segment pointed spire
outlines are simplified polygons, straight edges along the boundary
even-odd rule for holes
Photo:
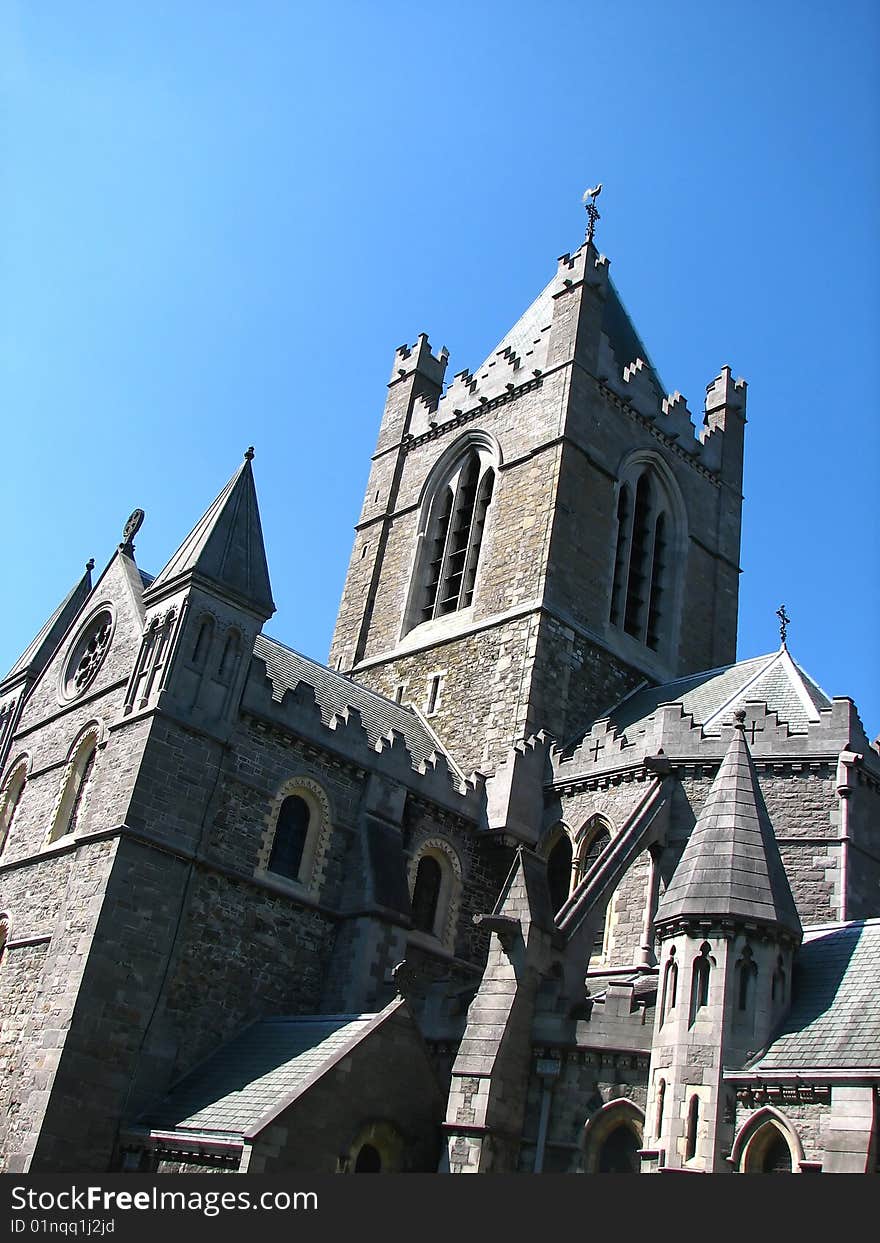
[[[197,575],[258,612],[270,617],[275,610],[272,595],[252,468],[254,450],[249,446],[241,465],[148,589],[145,597],[155,597],[188,576]]]
[[[737,722],[730,745],[673,876],[659,904],[655,923],[694,918],[732,917],[780,926],[800,937],[801,925],[745,736],[743,710],[735,712]]]
[[[86,564],[84,573],[65,598],[58,606],[10,670],[3,682],[24,675],[36,676],[42,671],[92,590],[91,572],[94,568],[94,560],[90,559]]]

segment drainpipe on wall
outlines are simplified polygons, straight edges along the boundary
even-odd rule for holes
[[[640,944],[636,959],[636,966],[656,966],[656,958],[653,947],[654,935],[653,925],[657,907],[660,875],[659,864],[660,848],[652,845],[649,849],[649,871],[646,889],[646,895]]]
[[[553,1088],[560,1073],[560,1063],[558,1059],[538,1059],[536,1070],[542,1084],[542,1093],[539,1122],[533,1173],[538,1174],[543,1172],[544,1155],[549,1124],[550,1108]]]

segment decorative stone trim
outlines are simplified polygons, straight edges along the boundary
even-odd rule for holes
[[[281,806],[288,796],[297,795],[305,800],[310,812],[310,821],[297,881],[284,878],[292,887],[302,888],[315,895],[319,893],[325,880],[327,851],[332,830],[333,818],[329,799],[321,784],[303,774],[291,777],[283,783],[270,802],[269,809],[264,819],[264,827],[255,874],[273,878],[274,874],[268,869]]]
[[[435,920],[435,936],[450,953],[454,952],[463,885],[463,872],[460,859],[454,847],[444,837],[430,836],[420,840],[408,865],[408,884],[410,897],[414,891],[419,862],[427,854],[437,859],[441,865],[442,881],[437,904],[437,914]]]
[[[88,617],[78,629],[72,641],[68,644],[59,675],[57,694],[59,703],[66,705],[84,694],[94,681],[112,644],[116,625],[116,613],[111,601],[103,601],[90,612]]]
[[[67,829],[73,809],[81,792],[81,784],[77,779],[92,753],[106,745],[104,721],[94,720],[86,725],[77,736],[69,750],[59,790],[50,820],[50,825],[44,846],[52,844],[67,834]],[[88,785],[83,796],[88,800]]]

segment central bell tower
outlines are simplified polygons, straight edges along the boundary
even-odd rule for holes
[[[494,767],[512,743],[541,728],[563,741],[642,681],[663,681],[735,660],[746,386],[725,367],[708,388],[699,432],[680,393],[667,395],[611,280],[606,259],[587,241],[575,254],[561,256],[555,275],[480,368],[446,379],[447,350],[434,354],[426,336],[398,349],[331,647],[331,666],[421,712],[463,769]]]

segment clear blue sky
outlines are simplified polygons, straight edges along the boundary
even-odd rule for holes
[[[4,461],[0,511],[5,589],[0,624],[0,663],[8,668],[91,556],[103,567],[135,505],[148,511],[138,542],[138,562],[156,573],[252,444],[277,612],[268,630],[311,655],[325,659],[395,346],[423,331],[451,350],[450,373],[478,364],[583,236],[582,188],[602,179],[600,249],[667,386],[684,392],[698,420],[705,386],[725,362],[750,382],[739,654],[754,655],[777,646],[776,607],[788,604],[792,653],[830,694],[852,695],[872,738],[880,728],[878,659],[878,400],[880,160],[880,5],[860,0],[698,2],[392,3],[156,0],[0,0],[3,109],[0,350]]]

